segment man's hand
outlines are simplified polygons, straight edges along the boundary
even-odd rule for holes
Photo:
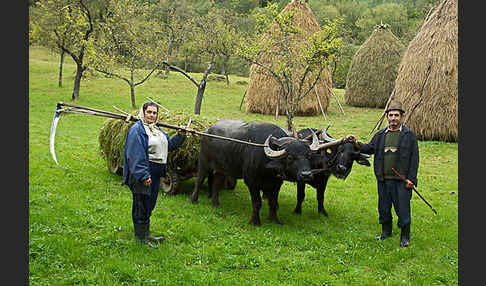
[[[413,181],[412,183],[409,179],[405,179],[405,185],[406,189],[410,189],[408,190],[412,189],[413,185],[414,187]]]
[[[150,186],[152,182],[151,178],[148,178],[144,180],[141,182],[145,185],[144,186],[148,187]]]
[[[345,138],[347,142],[354,143],[356,140],[355,136],[350,134],[348,136],[347,134]]]
[[[352,143],[354,147],[356,150],[360,150],[360,146],[356,139],[354,135],[349,134],[348,136],[347,134],[345,138],[347,142]]]

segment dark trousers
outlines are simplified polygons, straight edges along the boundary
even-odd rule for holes
[[[161,164],[150,162],[150,174],[152,182],[149,188],[149,195],[136,193],[132,193],[133,197],[132,206],[132,219],[134,224],[146,224],[150,223],[150,217],[155,207],[158,195],[160,184],[160,177],[165,175],[165,164]]]
[[[398,218],[397,224],[400,229],[411,223],[411,215],[410,202],[412,194],[412,191],[405,188],[405,183],[400,180],[385,180],[383,181],[378,181],[378,200],[379,222],[381,224],[393,221],[392,220],[392,215],[391,211],[392,205]]]

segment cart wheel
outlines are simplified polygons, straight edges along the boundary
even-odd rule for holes
[[[164,192],[164,193],[173,195],[178,193],[179,191],[181,180],[178,174],[171,169],[167,167],[166,177],[161,177],[160,189]]]
[[[114,161],[110,161],[106,164],[108,164],[108,168],[111,173],[115,174],[122,175],[123,171],[123,168],[118,164],[118,160]]]

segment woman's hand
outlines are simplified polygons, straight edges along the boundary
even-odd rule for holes
[[[180,127],[181,128],[177,129],[177,133],[180,135],[185,135],[186,133],[185,127],[184,126],[180,126]]]
[[[142,181],[143,185],[144,183],[144,186],[149,187],[151,185],[152,181],[150,177]]]

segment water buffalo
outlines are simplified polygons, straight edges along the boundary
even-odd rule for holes
[[[346,143],[325,148],[319,149],[319,156],[313,156],[311,162],[311,168],[316,169],[322,169],[325,171],[315,174],[312,180],[305,182],[297,182],[297,203],[294,212],[301,215],[302,203],[305,197],[305,184],[307,183],[316,189],[316,194],[318,205],[318,212],[328,216],[324,206],[324,194],[328,180],[331,174],[340,179],[346,179],[350,172],[354,161],[361,165],[370,166],[368,159],[370,156],[366,154],[360,153],[352,143],[346,142]],[[331,137],[327,132],[329,126],[323,131],[308,128],[301,130],[297,134],[300,139],[308,139],[313,133],[318,134],[319,141],[325,143],[338,141]]]
[[[311,169],[310,160],[312,153],[323,147],[314,133],[310,132],[312,140],[308,143],[289,136],[280,126],[263,122],[247,122],[240,120],[231,120],[223,119],[210,126],[206,133],[267,145],[267,147],[256,146],[205,136],[201,140],[200,151],[198,161],[198,171],[193,194],[191,198],[191,202],[196,202],[201,184],[207,176],[213,176],[213,183],[208,183],[212,198],[213,205],[219,205],[218,192],[221,187],[224,177],[228,176],[237,179],[243,179],[248,188],[250,193],[253,211],[250,223],[257,226],[261,224],[259,213],[262,203],[260,191],[268,198],[269,210],[268,220],[280,224],[276,214],[278,207],[278,194],[284,179],[296,182],[307,182],[312,180],[316,171]]]

